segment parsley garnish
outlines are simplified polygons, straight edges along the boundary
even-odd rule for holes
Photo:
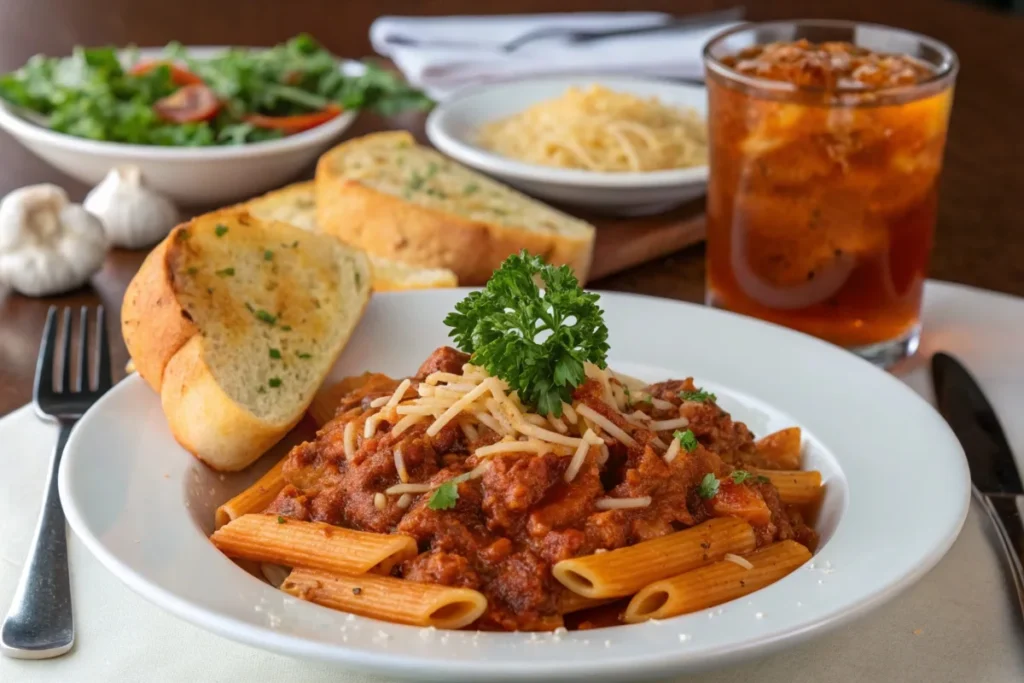
[[[291,331],[293,328],[289,325],[283,325],[279,328],[283,331]]]
[[[192,275],[194,275],[198,273],[198,268],[193,266],[194,267],[189,267],[187,270],[187,274]]]
[[[459,496],[457,487],[457,483],[453,479],[444,483],[433,492],[428,502],[428,508],[434,510],[445,510],[454,508]]]
[[[311,359],[313,355],[309,353],[296,351],[296,356],[301,359]]]
[[[769,478],[763,475],[757,475],[745,470],[734,470],[730,475],[730,476],[734,484],[742,484],[746,482],[761,484],[770,482]]]
[[[458,490],[458,484],[469,479],[470,473],[468,472],[457,476],[441,484],[432,494],[428,502],[428,508],[435,510],[445,510],[454,508],[459,497]]]
[[[181,229],[176,233],[175,238],[175,242],[182,242],[187,241],[190,237],[189,231],[185,229]]]
[[[272,388],[276,388],[281,387],[282,381],[279,377],[273,377],[268,380],[268,385]]]
[[[272,261],[273,257],[273,252],[270,250],[265,250],[264,253],[264,260],[267,261]]]
[[[680,391],[679,396],[683,401],[705,402],[709,400],[712,401],[716,401],[718,397],[713,393],[707,392],[701,389],[694,391]]]
[[[278,514],[277,519],[277,523],[280,524],[284,524],[286,521],[284,517]]]
[[[597,304],[599,295],[585,292],[568,266],[551,266],[524,251],[508,257],[494,273],[483,291],[473,292],[460,302],[444,321],[451,329],[449,335],[458,347],[473,356],[473,362],[486,368],[489,373],[506,381],[524,403],[541,414],[561,415],[563,402],[570,403],[573,390],[585,380],[584,363],[591,362],[603,368],[606,364],[608,330],[603,320],[603,313]],[[538,275],[545,288],[542,294],[535,279]]]
[[[215,228],[215,234],[218,238],[221,237],[228,232],[229,228],[222,224],[218,224]]]
[[[219,270],[215,271],[216,275],[221,277],[230,276],[235,276],[235,270],[233,267],[229,267]]]
[[[678,440],[681,446],[688,452],[692,452],[698,447],[699,443],[693,431],[688,429],[684,432],[678,430],[673,433],[673,437]]]
[[[467,196],[473,194],[479,190],[479,185],[476,183],[470,183],[465,185],[463,189],[463,195]]]
[[[258,309],[253,313],[258,319],[268,324],[272,325],[276,323],[277,317],[271,314],[263,309]]]
[[[273,359],[281,359],[282,357],[280,350],[276,348],[269,348],[269,357]]]
[[[698,488],[698,494],[705,499],[709,499],[715,496],[719,490],[720,482],[714,473],[708,473],[702,480]]]

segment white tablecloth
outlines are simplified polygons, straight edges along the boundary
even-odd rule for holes
[[[856,683],[864,682],[1005,683],[1024,681],[1024,624],[1010,596],[1008,580],[984,520],[975,507],[949,555],[917,585],[868,616],[838,631],[779,654],[699,676],[701,683]],[[72,536],[69,540],[77,640],[74,650],[62,658],[45,661],[22,661],[0,658],[0,683],[31,681],[60,683],[270,681],[277,683],[368,683],[382,680],[321,664],[302,662],[237,644],[173,618],[125,588]],[[930,397],[926,358],[938,348],[954,352],[971,367],[998,411],[1019,458],[1024,452],[1024,365],[1024,300],[942,283],[929,283],[926,294],[923,354],[898,371],[921,394]],[[55,439],[55,431],[24,408],[0,420],[0,611],[7,611],[26,552],[43,490],[47,457]]]

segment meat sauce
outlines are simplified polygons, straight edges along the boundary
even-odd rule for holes
[[[473,450],[499,440],[497,435],[484,427],[472,443],[453,420],[434,437],[427,436],[422,422],[395,436],[383,421],[374,437],[362,438],[364,420],[378,410],[369,406],[373,399],[392,394],[399,381],[372,374],[362,387],[343,399],[335,419],[323,427],[315,440],[293,448],[282,471],[288,484],[266,512],[379,533],[400,532],[416,538],[421,553],[393,570],[404,579],[477,589],[488,598],[488,610],[473,627],[486,630],[550,630],[565,624],[559,605],[565,590],[552,576],[551,567],[560,560],[633,544],[697,524],[711,517],[751,510],[759,544],[792,538],[813,547],[817,536],[796,511],[784,508],[771,484],[734,485],[725,478],[715,499],[706,502],[698,493],[699,482],[711,471],[724,478],[753,451],[753,435],[713,403],[680,402],[678,391],[695,389],[691,380],[667,382],[649,387],[653,395],[673,404],[671,410],[657,410],[647,403],[635,406],[658,420],[686,416],[701,445],[667,463],[650,445],[656,434],[623,419],[622,415],[601,400],[602,387],[591,379],[576,389],[575,399],[602,413],[638,441],[635,447],[612,444],[604,468],[591,456],[570,484],[563,480],[570,458],[553,454],[507,453],[494,455],[482,477],[460,483],[454,508],[433,510],[428,505],[430,494],[418,495],[406,509],[391,495],[381,507],[378,494],[401,482],[395,463],[395,450],[400,449],[409,482],[442,483],[481,464]],[[434,371],[460,374],[468,357],[444,346],[430,356],[413,379],[414,385]],[[646,508],[597,510],[594,501],[607,496],[626,498],[650,496],[652,503]],[[355,457],[346,460],[343,435],[346,425],[354,420],[358,436]],[[570,625],[593,623],[577,616]]]

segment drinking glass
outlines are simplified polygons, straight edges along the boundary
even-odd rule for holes
[[[936,219],[937,192],[958,58],[946,45],[924,36],[891,27],[844,21],[802,20],[741,25],[712,38],[704,52],[709,102],[710,173],[708,190],[707,285],[708,304],[795,328],[847,348],[885,367],[917,350],[922,296]],[[836,62],[800,58],[802,49],[840,41],[877,53],[912,57],[919,76],[895,85],[890,81],[874,86],[871,81],[878,68],[866,66],[849,77],[829,79],[847,47],[834,46]],[[755,65],[759,45],[800,41],[785,55],[792,62],[763,68]],[[900,61],[881,59],[881,70]]]

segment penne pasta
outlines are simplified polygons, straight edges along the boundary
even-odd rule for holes
[[[377,534],[351,530],[325,523],[300,521],[273,515],[257,514],[245,514],[215,531],[211,538],[214,545],[229,557],[242,558],[294,567],[299,566],[340,573],[361,574],[370,571],[389,572],[394,565],[415,556],[417,552],[416,542],[412,537],[400,534]]]
[[[282,474],[285,458],[283,458],[251,486],[225,503],[218,507],[215,513],[215,530],[231,521],[244,515],[255,512],[262,512],[277,496],[286,484]]]
[[[665,536],[607,552],[564,560],[555,564],[552,570],[554,577],[569,590],[589,598],[611,598],[631,595],[653,582],[682,573],[720,559],[727,553],[741,554],[750,552],[755,547],[755,536],[752,527],[741,519],[723,517],[709,520],[703,524]]]
[[[654,582],[638,592],[626,608],[624,619],[627,623],[635,623],[654,618],[660,619],[672,617],[715,606],[751,593],[779,580],[796,569],[810,559],[811,553],[806,547],[792,540],[787,540],[763,548],[746,556],[753,568],[749,569],[734,562],[724,560],[665,579]]]
[[[767,477],[778,492],[780,501],[785,504],[804,505],[818,502],[824,493],[821,473],[813,470],[778,470],[758,469],[750,468],[750,472]]]
[[[558,605],[559,613],[563,615],[607,604],[615,600],[615,598],[606,598],[600,599],[588,598],[568,590],[565,590],[558,599]]]
[[[483,614],[487,607],[487,599],[480,592],[470,589],[415,582],[384,576],[368,574],[353,576],[300,568],[296,568],[281,585],[282,590],[301,599],[354,614],[410,625],[446,629],[458,629],[469,625]]]
[[[790,427],[767,435],[756,441],[755,446],[756,452],[761,465],[767,469],[796,470],[800,469],[802,436],[800,427]]]

